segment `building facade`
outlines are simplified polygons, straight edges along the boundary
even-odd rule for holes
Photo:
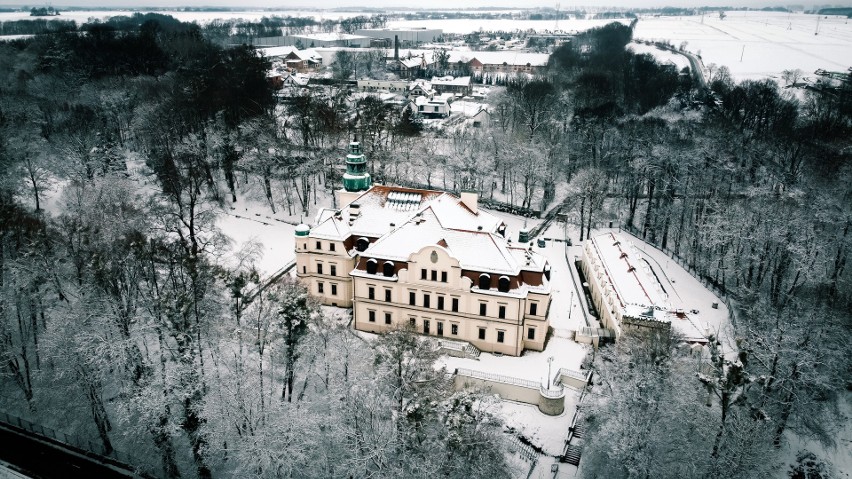
[[[584,244],[581,265],[602,327],[612,330],[616,339],[627,329],[650,328],[674,328],[688,342],[694,344],[707,344],[706,333],[683,309],[672,308],[668,295],[647,260],[631,243],[618,234],[607,232],[588,239]]]
[[[296,233],[297,275],[323,304],[353,308],[353,326],[359,330],[379,333],[402,327],[411,327],[423,335],[469,342],[481,350],[517,356],[526,349],[543,350],[549,327],[550,289],[550,267],[545,258],[533,251],[529,244],[512,244],[505,225],[500,219],[478,208],[478,194],[465,192],[459,197],[444,192],[369,184],[369,177],[348,168],[347,174],[352,179],[340,194],[340,210],[325,209],[319,213],[313,226],[300,225]],[[352,142],[350,156],[360,157],[360,145]]]

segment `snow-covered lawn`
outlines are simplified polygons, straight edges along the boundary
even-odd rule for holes
[[[801,69],[807,76],[819,68],[832,71],[844,71],[852,65],[852,26],[845,17],[792,13],[752,11],[728,11],[723,21],[716,15],[673,17],[641,17],[635,29],[634,38],[645,40],[669,40],[676,47],[687,41],[686,50],[701,55],[705,65],[713,63],[727,66],[736,80],[757,79],[769,77],[778,78],[784,69]]]

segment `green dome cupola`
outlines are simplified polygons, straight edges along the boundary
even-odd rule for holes
[[[354,192],[365,191],[369,189],[371,185],[371,179],[370,174],[366,172],[366,161],[364,156],[361,151],[361,146],[356,137],[349,145],[349,153],[346,158],[346,172],[343,176],[343,185],[346,192]]]

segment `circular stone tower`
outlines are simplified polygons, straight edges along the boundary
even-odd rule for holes
[[[343,176],[343,182],[344,190],[348,192],[356,192],[365,191],[369,189],[371,185],[371,179],[370,174],[366,172],[366,161],[364,156],[361,151],[361,146],[356,137],[349,145],[349,153],[346,158],[346,172]]]

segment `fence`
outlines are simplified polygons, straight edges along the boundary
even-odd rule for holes
[[[540,385],[538,381],[533,381],[496,374],[472,370],[463,368],[456,369],[456,375],[460,376],[512,385],[522,387],[534,389],[538,389]]]
[[[549,389],[545,386],[540,386],[540,394],[546,398],[552,399],[556,399],[564,396],[564,387],[560,384],[555,384],[551,386],[551,389]]]
[[[162,477],[162,471],[153,469],[140,459],[118,449],[106,450],[101,442],[94,442],[74,434],[68,434],[41,425],[4,412],[0,412],[0,425],[8,426],[12,430],[16,429],[39,437],[60,446],[83,453],[94,460],[124,469],[130,474],[135,474],[145,477]]]

